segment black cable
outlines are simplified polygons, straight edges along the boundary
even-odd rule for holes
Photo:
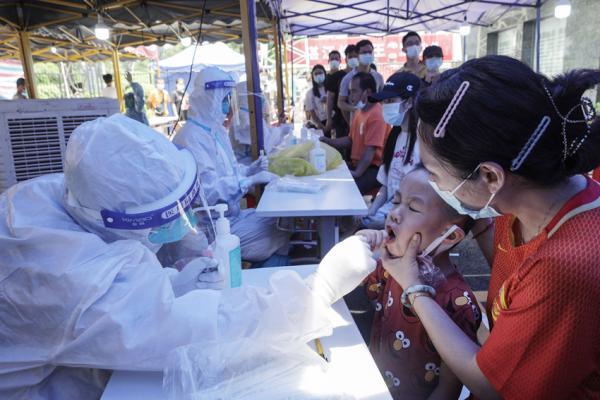
[[[173,128],[173,132],[176,129],[181,119],[181,108],[183,104],[188,88],[190,84],[193,71],[195,55],[197,50],[198,46],[201,42],[203,23],[204,18],[206,11],[206,0],[204,0],[203,3],[199,29],[197,38],[192,57],[188,79],[183,93],[181,102],[178,108],[178,118]]]

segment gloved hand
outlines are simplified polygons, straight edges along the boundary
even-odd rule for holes
[[[202,274],[206,274],[214,272],[218,265],[218,261],[214,259],[206,257],[199,257],[186,264],[182,271],[175,273],[171,273],[169,276],[175,296],[178,297],[192,290],[204,287],[201,283],[203,281],[201,278]]]
[[[253,175],[261,171],[268,171],[269,164],[269,160],[267,156],[262,155],[258,159],[251,163],[249,167],[248,166],[247,175],[249,176]]]
[[[265,184],[279,178],[277,175],[267,171],[262,171],[249,177],[251,182],[252,182],[252,185],[261,184]]]
[[[323,259],[319,265],[316,272],[307,279],[307,282],[315,294],[329,304],[333,303],[358,286],[367,275],[375,269],[376,262],[372,257],[372,253],[369,244],[365,238],[361,236],[352,236],[334,246]]]

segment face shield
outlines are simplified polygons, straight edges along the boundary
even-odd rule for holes
[[[192,204],[199,194],[200,184],[196,172],[196,163],[190,152],[184,150],[182,158],[185,164],[185,176],[174,191],[165,197],[149,204],[128,208],[123,212],[114,211],[105,209],[99,211],[104,227],[111,229],[124,230],[148,230],[148,242],[155,244],[161,244],[179,241],[190,232],[196,232],[196,219],[192,211]]]

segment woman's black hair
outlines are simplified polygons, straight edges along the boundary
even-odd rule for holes
[[[411,160],[417,138],[417,127],[418,117],[414,105],[407,112],[405,118],[408,118],[408,132],[409,136],[407,150],[403,161],[403,165],[407,165]],[[389,168],[393,159],[397,140],[402,130],[402,126],[394,126],[390,132],[385,144],[383,152],[383,163],[386,174],[389,173]]]
[[[421,129],[419,134],[425,145],[443,162],[457,171],[456,175],[464,179],[482,162],[491,161],[498,163],[505,169],[539,186],[551,186],[574,175],[586,173],[600,165],[600,120],[585,122],[567,122],[563,133],[563,117],[572,110],[568,118],[572,121],[585,119],[580,103],[584,91],[600,83],[600,70],[583,69],[570,71],[551,80],[535,72],[525,64],[511,57],[491,55],[465,62],[462,66],[444,72],[436,84],[420,91],[416,100],[416,109],[420,119],[431,127],[436,127],[462,82],[467,81],[470,85],[448,122],[443,137],[437,138],[428,130]],[[511,170],[515,158],[526,153],[523,149],[546,115],[551,121],[520,166]],[[579,143],[583,138],[583,143],[577,151],[569,151],[570,143]]]
[[[326,71],[324,67],[320,64],[316,64],[312,69],[311,74],[312,85],[312,89],[313,95],[317,98],[321,98],[321,94],[319,90],[319,85],[314,79],[314,74],[315,70],[322,70],[324,75],[326,74]]]

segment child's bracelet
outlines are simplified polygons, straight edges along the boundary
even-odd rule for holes
[[[428,285],[422,285],[418,284],[420,285],[415,285],[411,286],[405,290],[402,294],[401,299],[401,303],[408,308],[411,308],[412,306],[409,301],[408,296],[417,293],[423,293],[427,294],[433,298],[436,296],[436,292],[434,288]]]

